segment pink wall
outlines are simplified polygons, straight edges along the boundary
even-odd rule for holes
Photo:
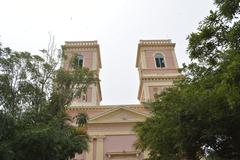
[[[172,87],[170,86],[149,86],[148,89],[149,89],[150,99],[153,100],[154,99],[154,95],[156,94],[160,94],[162,92],[166,89]]]
[[[154,95],[158,93],[161,89],[161,87],[159,86],[149,86],[149,90],[150,98],[152,101],[154,99]]]
[[[105,137],[103,140],[104,151],[103,156],[104,156],[104,160],[108,160],[106,153],[111,152],[135,151],[135,149],[133,145],[135,143],[136,137],[134,134],[129,134],[127,135],[105,135]],[[88,132],[116,132],[133,131],[133,127],[135,126],[135,123],[128,123],[100,124],[93,124],[89,123],[88,126]],[[84,112],[84,111],[91,117],[95,116],[104,112],[105,112],[112,109],[107,107],[105,108],[103,107],[99,108],[95,107],[97,108],[87,109],[75,109],[67,110],[67,113],[72,117],[73,117],[79,112]],[[98,149],[97,146],[98,141],[94,138],[91,143],[93,144],[93,160],[98,160],[98,158],[96,154]],[[129,106],[129,108],[139,111],[143,113],[149,113],[149,111],[145,108],[138,105],[134,106],[133,104],[133,106]],[[78,160],[84,160],[86,159],[86,155],[85,153],[80,155],[76,155],[75,159]],[[117,156],[113,158],[115,159],[113,160],[124,160],[126,159]],[[130,118],[131,117],[127,114],[126,113],[126,118]],[[142,155],[138,158],[142,160]],[[135,156],[133,155],[129,155],[128,157]],[[120,112],[118,116],[121,116],[121,112]]]
[[[103,131],[101,132],[116,131],[120,131],[118,132],[125,131],[132,131],[133,126],[134,128],[135,123],[116,123],[114,124],[88,124],[88,131],[91,132],[99,132]]]
[[[80,97],[75,97],[73,100],[73,102],[77,103],[84,102],[85,104],[85,102],[89,103],[92,102],[92,87],[88,87],[86,94],[85,96],[84,94]]]
[[[135,149],[133,145],[135,143],[136,139],[136,135],[108,135],[110,136],[106,136],[104,140],[104,150],[105,154],[107,152],[114,152],[131,151],[135,151]]]
[[[84,57],[84,67],[91,69],[93,69],[92,65],[93,63],[93,53],[91,52],[85,52],[87,51],[81,53]]]
[[[95,139],[93,139],[92,142],[89,143],[93,143],[93,160],[97,160],[96,154],[97,152],[97,140]]]
[[[94,109],[90,109],[92,110],[87,109],[89,110],[79,109],[81,110],[76,109],[66,110],[66,111],[70,117],[74,117],[80,112],[86,112],[88,114],[89,118],[90,118],[102,113],[103,112],[107,111],[108,110],[112,110],[107,108],[106,109],[102,108],[96,108]]]
[[[155,60],[155,54],[157,53],[161,53],[164,57],[166,65],[166,68],[176,68],[175,63],[174,65],[174,61],[173,52],[171,48],[163,48],[165,49],[157,50],[146,50],[146,52],[144,53],[146,53],[145,57],[146,61],[146,65],[148,69],[156,69]]]
[[[87,95],[87,102],[92,102],[92,87],[88,87],[86,95]]]
[[[154,69],[143,69],[142,72],[144,74],[166,74],[179,73],[178,70],[179,69],[173,68],[174,69],[170,68],[165,68],[157,69],[157,71],[155,67]]]
[[[64,60],[64,66],[63,66],[65,70],[71,70],[71,61],[73,57],[79,54],[80,54],[84,56],[84,63],[83,61],[84,67],[91,69],[89,70],[93,69],[93,52],[89,51],[82,51],[74,52],[69,51],[65,53],[66,56]]]
[[[135,151],[135,149],[133,145],[134,144],[136,140],[136,136],[134,135],[121,135],[117,136],[113,135],[108,135],[110,136],[106,136],[104,140],[104,154],[105,156],[107,152],[118,152],[131,151]],[[105,159],[107,159],[106,155],[104,158]]]

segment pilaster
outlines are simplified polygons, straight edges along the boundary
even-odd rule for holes
[[[104,140],[105,136],[99,136],[95,137],[97,138],[97,150],[96,157],[97,155],[97,160],[103,160],[104,155],[103,151],[104,152],[103,148],[104,146]]]
[[[93,160],[93,142],[90,142],[89,145],[89,150],[86,154],[86,160]]]

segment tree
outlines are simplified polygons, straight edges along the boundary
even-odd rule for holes
[[[71,72],[64,71],[63,69],[56,69],[59,67],[60,55],[56,54],[55,46],[50,43],[48,50],[42,50],[43,56],[33,55],[27,52],[21,52],[13,51],[9,48],[4,48],[0,46],[0,128],[0,159],[5,160],[24,160],[28,159],[45,160],[64,160],[74,157],[76,153],[81,153],[86,150],[89,139],[86,133],[78,133],[74,127],[65,122],[70,119],[64,110],[71,102],[74,97],[79,96],[86,91],[87,86],[98,82],[94,72],[88,70],[88,69],[75,66],[75,70]]]
[[[88,113],[81,112],[79,113],[73,118],[76,119],[76,122],[78,126],[76,129],[76,132],[79,134],[87,134],[87,122],[89,118],[87,114]]]
[[[240,14],[239,0],[214,0],[217,7],[217,11],[210,11],[210,15],[203,20],[200,24],[197,32],[190,34],[188,38],[189,42],[188,49],[189,58],[193,61],[188,65],[184,65],[182,72],[185,76],[183,80],[179,82],[172,88],[161,94],[155,97],[155,101],[149,104],[153,116],[149,118],[143,123],[136,126],[136,131],[139,139],[137,147],[141,149],[150,151],[150,159],[156,160],[157,159],[180,159],[195,160],[205,157],[215,159],[227,159],[231,160],[240,159],[240,126],[239,122],[240,118],[240,49],[240,29],[239,12]]]
[[[75,117],[77,122],[77,123],[79,127],[85,126],[87,124],[88,116],[86,113],[81,112]]]

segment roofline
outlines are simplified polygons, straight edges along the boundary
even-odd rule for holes
[[[66,107],[66,110],[80,110],[87,109],[85,110],[92,109],[111,109],[121,107],[131,107],[129,108],[139,107],[146,108],[141,104],[125,104],[123,105],[107,105],[91,106],[72,106]]]
[[[103,122],[91,122],[89,119],[88,124],[110,124],[123,123],[133,123],[142,122],[138,120],[133,120],[123,121],[115,120],[117,121]]]
[[[95,120],[106,115],[114,112],[115,111],[122,109],[127,110],[134,113],[147,117],[151,116],[149,115],[151,114],[147,114],[135,111],[135,110],[125,107],[117,107],[119,108],[114,108],[108,111],[101,114],[99,114],[95,116],[88,120],[90,121]]]

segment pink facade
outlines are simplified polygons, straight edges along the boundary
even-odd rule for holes
[[[137,138],[135,134],[131,134],[133,135],[108,135],[104,137],[103,142],[103,155],[102,159],[105,160],[109,160],[109,156],[108,158],[109,153],[114,153],[135,152],[136,148],[135,150],[134,143],[135,143]],[[97,149],[98,151],[97,144],[98,142],[96,138],[93,138],[91,144],[92,142],[93,148],[93,155],[92,159],[95,160],[101,159],[99,158],[101,157],[97,157]],[[86,153],[82,153],[84,154],[78,155],[74,158],[77,160],[85,160],[86,158]],[[122,156],[120,155],[116,155],[110,159],[123,159],[121,158]],[[135,157],[134,153],[133,155],[129,155],[129,157]],[[143,156],[141,155],[139,155],[139,158]]]
[[[136,141],[136,135],[108,135],[110,136],[106,136],[104,140],[104,156],[105,154],[104,160],[108,160],[108,153],[113,153],[120,152],[124,153],[125,152],[134,152],[136,150],[134,146],[134,144]],[[115,156],[115,159],[121,159],[121,156]]]
[[[136,135],[108,135],[110,136],[106,136],[104,140],[104,150],[105,156],[107,152],[116,152],[123,151],[121,152],[130,151],[135,151],[135,149],[133,145],[135,143],[136,139]]]
[[[83,57],[83,67],[90,68],[88,69],[93,70],[93,52],[91,51],[86,51],[76,52],[76,50],[73,54],[72,52],[70,53],[66,52],[65,54],[64,65],[64,69],[69,70],[71,70],[72,69],[71,64],[72,61],[75,56],[80,55],[84,56]]]
[[[158,94],[163,88],[159,86],[150,86],[148,87],[149,89],[150,95],[150,99],[154,99],[155,94]]]
[[[89,116],[90,119],[88,123],[87,130],[91,137],[91,141],[89,145],[91,151],[88,153],[86,152],[80,155],[76,155],[75,160],[90,160],[88,159],[95,160],[125,160],[129,158],[133,158],[137,160],[143,160],[143,153],[135,149],[134,144],[137,138],[133,130],[134,126],[135,126],[137,121],[143,121],[139,119],[145,119],[149,112],[146,108],[140,105],[132,105],[127,106],[112,106],[90,107],[79,108],[73,109],[75,108],[70,108],[66,111],[72,118],[80,112],[86,112]],[[103,157],[99,157],[99,152],[103,152],[100,155]],[[102,145],[102,149],[98,147]]]
[[[90,70],[95,71],[97,77],[99,77],[99,72],[101,67],[101,63],[99,46],[97,42],[98,41],[70,41],[64,43],[66,44],[62,46],[64,55],[63,57],[63,61],[62,66],[65,70],[70,71],[74,70],[73,69],[72,65],[77,62],[77,56],[81,56],[81,61],[79,61],[82,67],[87,68]],[[89,86],[86,93],[80,97],[75,98],[72,103],[71,105],[76,106],[84,105],[93,106],[99,105],[101,100],[102,100],[101,94],[100,83],[97,83],[99,84]]]
[[[97,160],[98,156],[97,158],[97,139],[93,138],[95,139],[92,139],[93,149],[93,160]]]
[[[176,45],[171,40],[167,39],[168,40],[140,40],[138,47],[136,66],[139,71],[140,82],[138,95],[138,99],[142,102],[146,102],[154,100],[154,94],[159,93],[164,90],[164,88],[174,85],[174,81],[177,81],[181,79],[181,75],[179,72],[178,66],[176,58],[174,49]]]
[[[149,86],[148,89],[149,89],[150,99],[153,100],[156,94],[158,94],[162,92],[168,88],[172,87],[170,86]]]
[[[92,87],[88,87],[86,94],[84,94],[80,97],[75,97],[73,100],[73,102],[78,103],[86,102],[87,103],[92,102],[92,96],[93,92],[92,91]]]
[[[149,49],[145,51],[145,53],[146,65],[147,69],[156,69],[155,59],[155,55],[158,53],[160,53],[164,58],[166,66],[166,69],[176,69],[176,66],[174,62],[173,52],[171,48],[167,49],[169,48],[162,48],[164,49],[156,50],[151,50]]]
[[[137,139],[134,129],[135,125],[139,122],[143,122],[152,115],[149,110],[141,104],[131,105],[110,105],[104,106],[99,104],[101,100],[101,91],[100,86],[91,85],[83,97],[76,103],[77,105],[70,106],[67,110],[68,115],[73,118],[72,124],[75,125],[74,118],[79,112],[85,112],[90,117],[86,128],[91,140],[89,144],[89,151],[75,157],[74,160],[143,160],[148,157],[146,153],[136,149],[134,145]],[[140,40],[138,47],[137,60],[136,66],[139,71],[140,84],[138,97],[141,102],[154,100],[154,95],[161,92],[166,88],[171,86],[172,82],[180,77],[174,51],[175,44],[170,41],[172,40]],[[100,54],[99,46],[96,41],[77,41],[75,42],[66,42],[65,47],[64,45],[66,58],[63,64],[63,68],[70,71],[72,70],[70,63],[73,57],[80,54],[84,57],[83,62],[83,67],[89,68],[91,70],[96,70],[98,74],[101,67]],[[159,52],[163,57],[165,66],[156,68],[155,55]]]
[[[93,95],[92,91],[92,87],[89,87],[87,90],[86,96],[88,96],[86,98],[87,102],[91,102],[92,100],[92,93]]]
[[[117,132],[127,131],[131,131],[135,124],[136,123],[115,123],[117,124],[111,123],[105,123],[101,124],[97,123],[98,124],[89,124],[88,129],[89,132],[112,132],[119,131]]]

